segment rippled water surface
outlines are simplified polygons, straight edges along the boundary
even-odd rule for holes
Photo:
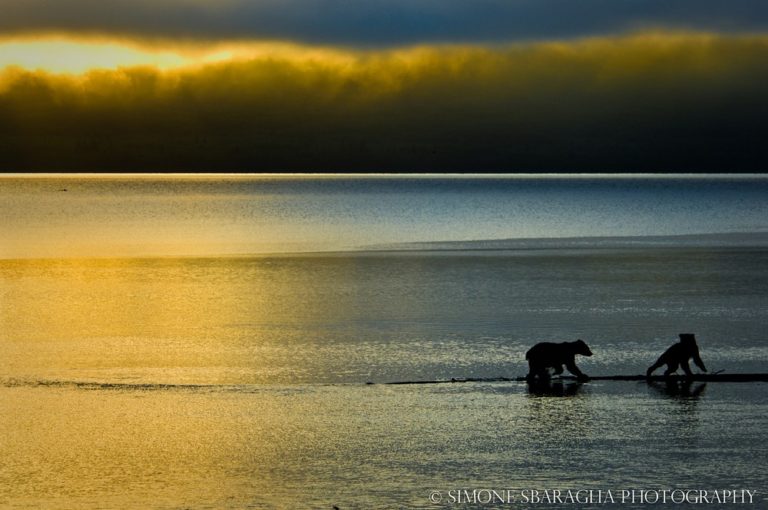
[[[325,211],[331,225],[359,228],[345,241],[364,240],[365,222],[380,234],[399,221],[410,234],[386,242],[412,242],[438,220],[424,212],[464,203],[452,220],[483,240],[489,218],[507,218],[521,189],[473,184],[458,191],[452,183],[438,185],[424,207],[425,185],[391,183],[373,190],[359,184],[241,185],[237,193],[213,193],[227,186],[195,181],[178,188],[127,183],[125,195],[86,180],[66,183],[18,181],[2,190],[9,223],[0,232],[6,251],[0,262],[0,508],[478,508],[483,504],[455,503],[456,490],[514,490],[519,499],[508,508],[605,508],[601,505],[524,504],[520,491],[561,489],[644,490],[679,489],[757,491],[750,508],[768,508],[768,383],[649,384],[645,382],[594,381],[579,385],[567,382],[531,388],[521,382],[475,382],[393,386],[383,382],[525,375],[524,352],[536,341],[585,339],[595,354],[577,362],[590,375],[639,374],[682,332],[695,332],[709,371],[768,372],[768,248],[756,245],[664,246],[334,253],[201,255],[235,241],[256,247],[259,214],[279,215],[271,204],[283,197],[286,238],[319,228],[312,211]],[[722,233],[766,224],[764,186],[706,182],[668,187],[654,181],[639,190],[661,198],[660,211],[678,213],[674,233],[698,232],[699,215],[680,210],[671,197],[694,195],[706,202]],[[534,216],[552,199],[563,207],[569,193],[579,204],[602,189],[605,211],[624,201],[634,205],[632,225],[654,224],[632,186],[611,181],[600,186],[526,184],[526,210]],[[202,253],[135,256],[137,245],[167,237],[177,249],[193,238]],[[118,251],[113,256],[75,257],[86,239]],[[46,258],[20,256],[39,247]],[[54,186],[39,201],[40,182]],[[39,205],[24,217],[19,204]],[[581,224],[566,214],[560,226]],[[662,507],[627,503],[620,508]],[[306,209],[295,204],[307,194]],[[348,219],[361,212],[361,225]]]
[[[250,384],[353,383],[460,377],[520,376],[526,373],[524,353],[535,341],[585,339],[597,355],[581,362],[590,374],[640,373],[682,332],[695,332],[712,370],[764,371],[768,353],[764,332],[768,317],[768,249],[693,249],[689,250],[645,250],[487,255],[395,254],[185,259],[37,260],[0,261],[0,291],[2,295],[2,376],[29,380],[87,381],[150,384]]]
[[[459,489],[529,490],[561,488],[607,490],[688,488],[711,490],[757,489],[760,498],[746,508],[764,508],[767,449],[765,445],[766,385],[711,384],[675,391],[639,383],[595,382],[579,387],[567,386],[550,394],[529,394],[523,383],[469,384],[426,386],[301,385],[286,387],[111,389],[64,387],[17,387],[0,389],[0,402],[6,411],[0,420],[2,468],[0,472],[0,504],[13,508],[322,508],[433,508],[428,495],[441,490],[449,508],[448,491]],[[645,508],[627,503],[622,508]],[[521,504],[511,508],[532,508]]]
[[[759,250],[688,250],[485,256],[435,254],[315,256],[251,258],[0,261],[2,305],[0,452],[0,504],[11,507],[90,508],[236,508],[425,507],[431,491],[464,488],[577,488],[614,489],[671,487],[765,489],[767,384],[713,384],[684,387],[605,381],[530,391],[522,382],[394,386],[364,383],[425,379],[524,375],[524,351],[537,340],[585,338],[596,355],[579,363],[589,374],[640,373],[683,330],[697,332],[703,357],[711,370],[765,371],[768,349],[764,338],[767,252]]]

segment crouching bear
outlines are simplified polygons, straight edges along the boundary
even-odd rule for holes
[[[673,345],[664,352],[659,358],[647,371],[647,377],[651,377],[652,373],[660,367],[666,364],[667,368],[663,375],[667,377],[676,372],[680,365],[688,378],[692,377],[692,372],[689,365],[690,358],[704,372],[708,372],[700,356],[698,347],[694,334],[679,334],[680,342]]]
[[[559,375],[563,373],[563,365],[580,380],[589,380],[588,376],[580,371],[575,362],[575,355],[592,356],[592,352],[584,341],[580,339],[574,342],[551,343],[547,342],[536,344],[525,353],[529,364],[529,372],[526,378],[530,383],[537,377],[541,380],[549,379],[550,375],[548,369],[554,367],[554,374]]]

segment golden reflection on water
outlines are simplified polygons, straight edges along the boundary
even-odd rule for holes
[[[72,387],[29,387],[0,388],[3,408],[17,411],[0,416],[1,452],[5,467],[0,486],[0,503],[10,500],[23,506],[57,508],[103,507],[202,508],[329,508],[334,504],[349,508],[389,507],[400,504],[425,505],[428,488],[437,483],[498,479],[499,471],[482,467],[502,462],[525,466],[528,446],[515,453],[517,416],[508,393],[470,394],[439,390],[425,392],[408,388],[350,386],[217,389],[87,389]],[[455,462],[469,467],[451,472]]]
[[[222,395],[213,400],[205,394],[154,391],[149,393],[66,389],[17,388],[1,393],[4,409],[16,409],[15,413],[0,418],[0,430],[4,439],[0,448],[6,473],[0,498],[11,496],[15,502],[44,503],[51,508],[103,507],[122,508],[145,506],[163,508],[220,506],[223,502],[237,508],[246,503],[267,507],[272,503],[269,496],[280,486],[281,466],[302,467],[291,450],[303,449],[306,455],[311,456],[312,440],[301,436],[310,432],[297,421],[286,419],[281,396],[259,397],[256,405],[247,406],[243,400]],[[246,502],[238,498],[242,493],[237,483],[249,484]]]
[[[246,364],[255,373],[268,377],[276,343],[285,339],[292,322],[309,321],[323,313],[316,300],[311,308],[301,306],[302,294],[292,295],[294,288],[280,269],[262,261],[192,259],[181,263],[174,259],[0,261],[0,282],[4,300],[0,310],[4,354],[0,363],[6,376],[65,377],[68,371],[82,377],[104,381],[132,379],[156,383],[219,383],[236,376],[229,373]],[[274,323],[286,324],[286,331],[275,331],[269,326]]]
[[[730,430],[734,389],[724,388],[711,399],[693,407],[633,384],[588,384],[578,396],[564,397],[530,395],[524,383],[464,384],[399,386],[323,385],[202,387],[32,386],[24,384],[0,387],[0,406],[9,412],[0,413],[0,504],[28,508],[332,508],[430,507],[429,490],[468,487],[555,488],[617,488],[666,484],[741,485],[759,488],[760,472],[753,467],[766,460],[765,451],[752,443],[762,434],[760,414],[768,403],[752,394],[753,410],[746,411],[743,429]],[[727,464],[727,473],[708,462],[692,461],[705,451]],[[737,454],[750,448],[749,459]],[[655,469],[646,469],[650,457]]]
[[[164,384],[200,384],[287,383],[329,381],[366,382],[374,370],[397,375],[378,375],[378,381],[435,374],[435,367],[474,363],[521,364],[519,342],[463,342],[455,330],[467,324],[455,314],[466,309],[463,279],[443,281],[438,287],[427,285],[423,272],[449,270],[455,263],[449,261],[432,264],[418,258],[395,261],[340,256],[327,257],[10,260],[0,261],[0,326],[2,330],[0,365],[3,376],[16,378]],[[480,326],[500,318],[479,302],[471,319]]]
[[[393,365],[409,374],[434,373],[443,359],[452,371],[488,359],[510,366],[525,351],[522,345],[497,341],[495,351],[481,341],[454,340],[439,325],[447,316],[484,308],[496,295],[482,289],[464,293],[475,277],[432,280],[427,289],[417,275],[438,268],[441,276],[471,262],[415,259],[388,260],[333,258],[179,259],[0,261],[0,505],[27,508],[310,508],[429,507],[429,490],[462,487],[618,487],[675,484],[703,486],[731,482],[759,489],[762,473],[751,466],[768,462],[762,443],[767,403],[761,386],[750,392],[733,386],[709,387],[706,392],[649,388],[645,383],[593,382],[531,391],[524,383],[366,386],[360,372],[340,377],[350,366]],[[471,266],[494,273],[514,265],[507,261]],[[713,470],[711,462],[689,462],[711,452],[727,470]],[[431,327],[432,342],[417,338],[421,327]],[[655,469],[646,469],[651,447]],[[479,322],[482,332],[495,323]]]

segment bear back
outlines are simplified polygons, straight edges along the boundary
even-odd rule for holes
[[[535,358],[553,360],[573,359],[574,355],[592,356],[592,352],[583,340],[579,339],[577,341],[571,342],[554,343],[548,342],[543,342],[535,345],[526,352],[525,358],[529,360]]]

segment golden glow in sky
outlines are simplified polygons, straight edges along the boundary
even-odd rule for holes
[[[386,48],[308,45],[270,40],[218,40],[158,39],[58,34],[0,37],[0,121],[14,135],[0,140],[0,166],[15,171],[87,171],[280,172],[505,171],[658,171],[661,167],[681,171],[722,171],[724,165],[743,172],[763,170],[765,94],[762,85],[768,75],[768,36],[685,32],[646,31],[617,36],[499,44],[428,44]]]
[[[263,57],[296,60],[337,60],[342,57],[343,52],[321,47],[306,47],[288,43],[256,41],[242,42],[236,41],[207,44],[186,42],[146,43],[115,39],[102,39],[74,38],[63,35],[28,38],[0,40],[0,69],[7,67],[16,67],[32,71],[42,71],[67,74],[80,74],[97,69],[112,70],[131,67],[153,67],[159,70],[166,70],[203,65],[232,60],[243,60]]]
[[[149,51],[113,42],[91,42],[60,39],[41,39],[39,40],[14,40],[0,43],[0,67],[16,66],[31,70],[44,70],[57,73],[82,73],[95,68],[113,69],[120,67],[151,65],[161,69],[182,66],[190,63],[188,57],[171,51]]]

